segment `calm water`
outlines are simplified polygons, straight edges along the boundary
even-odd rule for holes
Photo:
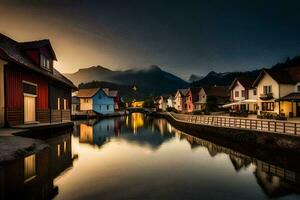
[[[271,164],[263,160],[243,154],[182,132],[173,127],[166,121],[162,119],[154,119],[135,113],[130,116],[99,121],[92,121],[76,122],[74,133],[67,133],[44,140],[51,146],[49,151],[36,156],[36,174],[34,178],[24,183],[24,160],[2,167],[2,178],[0,182],[1,198],[14,196],[16,189],[26,198],[52,197],[56,199],[185,199],[265,199],[273,198],[282,199],[300,199],[299,193],[300,189],[300,169],[293,165]],[[10,181],[2,181],[8,177]],[[298,163],[296,158],[294,163]]]

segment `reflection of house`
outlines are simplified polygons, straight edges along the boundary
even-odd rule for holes
[[[144,101],[136,101],[132,102],[131,106],[134,107],[143,107]]]
[[[114,98],[109,96],[109,91],[99,88],[94,88],[92,89],[80,89],[78,92],[77,96],[80,100],[80,110],[83,111],[93,111],[100,114],[109,114],[114,113],[114,109],[115,105]]]
[[[216,108],[219,106],[225,104],[228,100],[229,102],[229,95],[228,88],[224,86],[205,86],[207,87],[202,87],[199,93],[199,101],[195,103],[197,106],[198,110],[202,110],[206,109],[209,104],[214,105],[212,106]]]
[[[80,131],[79,142],[82,143],[88,143],[93,144],[93,127],[94,126],[90,125],[84,123],[81,123],[80,126]]]
[[[109,141],[110,137],[114,136],[118,136],[121,134],[120,131],[120,127],[119,123],[120,123],[118,119],[106,119],[97,122],[93,122],[88,124],[84,123],[80,123],[80,129],[79,142],[81,143],[85,143],[94,144],[100,146],[104,144],[105,142]]]
[[[71,81],[66,78],[53,67],[53,63],[56,59],[55,53],[49,40],[44,40],[28,42],[16,42],[0,33],[0,126],[4,124],[4,115],[7,125],[11,126],[41,122],[39,123],[61,122],[64,120],[70,120],[71,98],[71,90],[76,88]],[[4,91],[5,93],[5,102],[4,99]]]
[[[58,188],[53,183],[54,179],[60,175],[64,171],[72,166],[73,161],[71,149],[71,134],[69,133],[48,139],[45,141],[50,147],[45,148],[37,153],[27,155],[23,158],[18,159],[1,165],[0,170],[0,199],[52,199],[58,192]],[[58,148],[61,151],[58,153]],[[61,147],[57,148],[59,144]]]
[[[269,112],[278,114],[283,115],[287,117],[296,117],[300,116],[300,67],[291,67],[293,68],[279,69],[263,70],[254,82],[253,86],[257,87],[257,91],[258,95],[257,99],[259,102],[259,114],[262,114],[264,112]]]
[[[251,77],[239,77],[241,78],[236,78],[231,85],[229,89],[230,91],[230,97],[231,103],[233,111],[234,110],[239,110],[256,111],[257,109],[257,93],[256,88],[253,88],[253,83],[255,79]]]
[[[175,107],[178,111],[182,111],[183,112],[187,110],[186,105],[186,96],[188,92],[188,89],[181,89],[177,90],[175,97]]]

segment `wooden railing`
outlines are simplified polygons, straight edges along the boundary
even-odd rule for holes
[[[270,132],[277,133],[293,135],[300,135],[300,123],[280,120],[255,119],[251,118],[230,117],[224,116],[219,116],[197,115],[192,115],[172,113],[167,113],[177,121],[196,124],[200,124],[213,126],[231,128],[235,128],[251,130],[266,132]]]

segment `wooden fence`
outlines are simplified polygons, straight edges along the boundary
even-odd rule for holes
[[[249,118],[234,117],[220,116],[197,115],[192,115],[172,113],[168,113],[171,117],[178,121],[189,123],[207,125],[219,127],[234,128],[244,129],[258,131],[267,132],[271,132],[284,134],[295,135],[300,135],[300,123],[278,120],[257,119]]]

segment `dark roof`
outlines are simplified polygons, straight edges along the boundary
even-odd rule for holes
[[[0,33],[0,58],[4,59],[4,60],[12,62],[34,71],[45,76],[63,83],[67,85],[73,89],[77,89],[77,88],[73,83],[54,68],[53,69],[53,73],[49,71],[47,71],[41,68],[34,63],[24,54],[23,50],[26,43],[20,43]],[[38,40],[34,42],[38,43]]]
[[[238,81],[246,90],[253,88],[253,86],[252,86],[254,81],[256,80],[256,77],[239,77],[235,78],[235,79],[230,86],[229,89],[232,90]]]
[[[47,46],[50,50],[54,60],[57,60],[55,53],[49,40],[47,39],[43,39],[45,40],[31,41],[27,42],[23,42],[19,43],[21,49],[24,50],[31,49],[35,49]]]
[[[229,91],[227,86],[206,86],[204,87],[203,88],[203,89],[205,92],[207,96],[213,96],[224,97],[228,97],[229,95]]]
[[[279,100],[286,101],[300,101],[300,93],[298,92],[294,92],[290,93],[287,95],[280,98],[279,99]]]
[[[199,101],[199,93],[201,89],[201,87],[191,87],[190,90],[192,94],[192,101],[193,103]]]
[[[87,98],[87,97],[89,98],[94,96],[100,89],[101,88],[93,88],[91,89],[79,89],[77,96],[77,97],[82,98]]]
[[[187,89],[178,89],[179,93],[183,96],[186,96],[189,90]]]
[[[298,82],[300,82],[300,66],[296,66],[298,67],[285,68],[281,69],[266,69],[262,70],[262,71],[253,84],[253,86],[256,86],[264,75],[267,74],[269,74],[277,83],[282,84],[295,84]]]

